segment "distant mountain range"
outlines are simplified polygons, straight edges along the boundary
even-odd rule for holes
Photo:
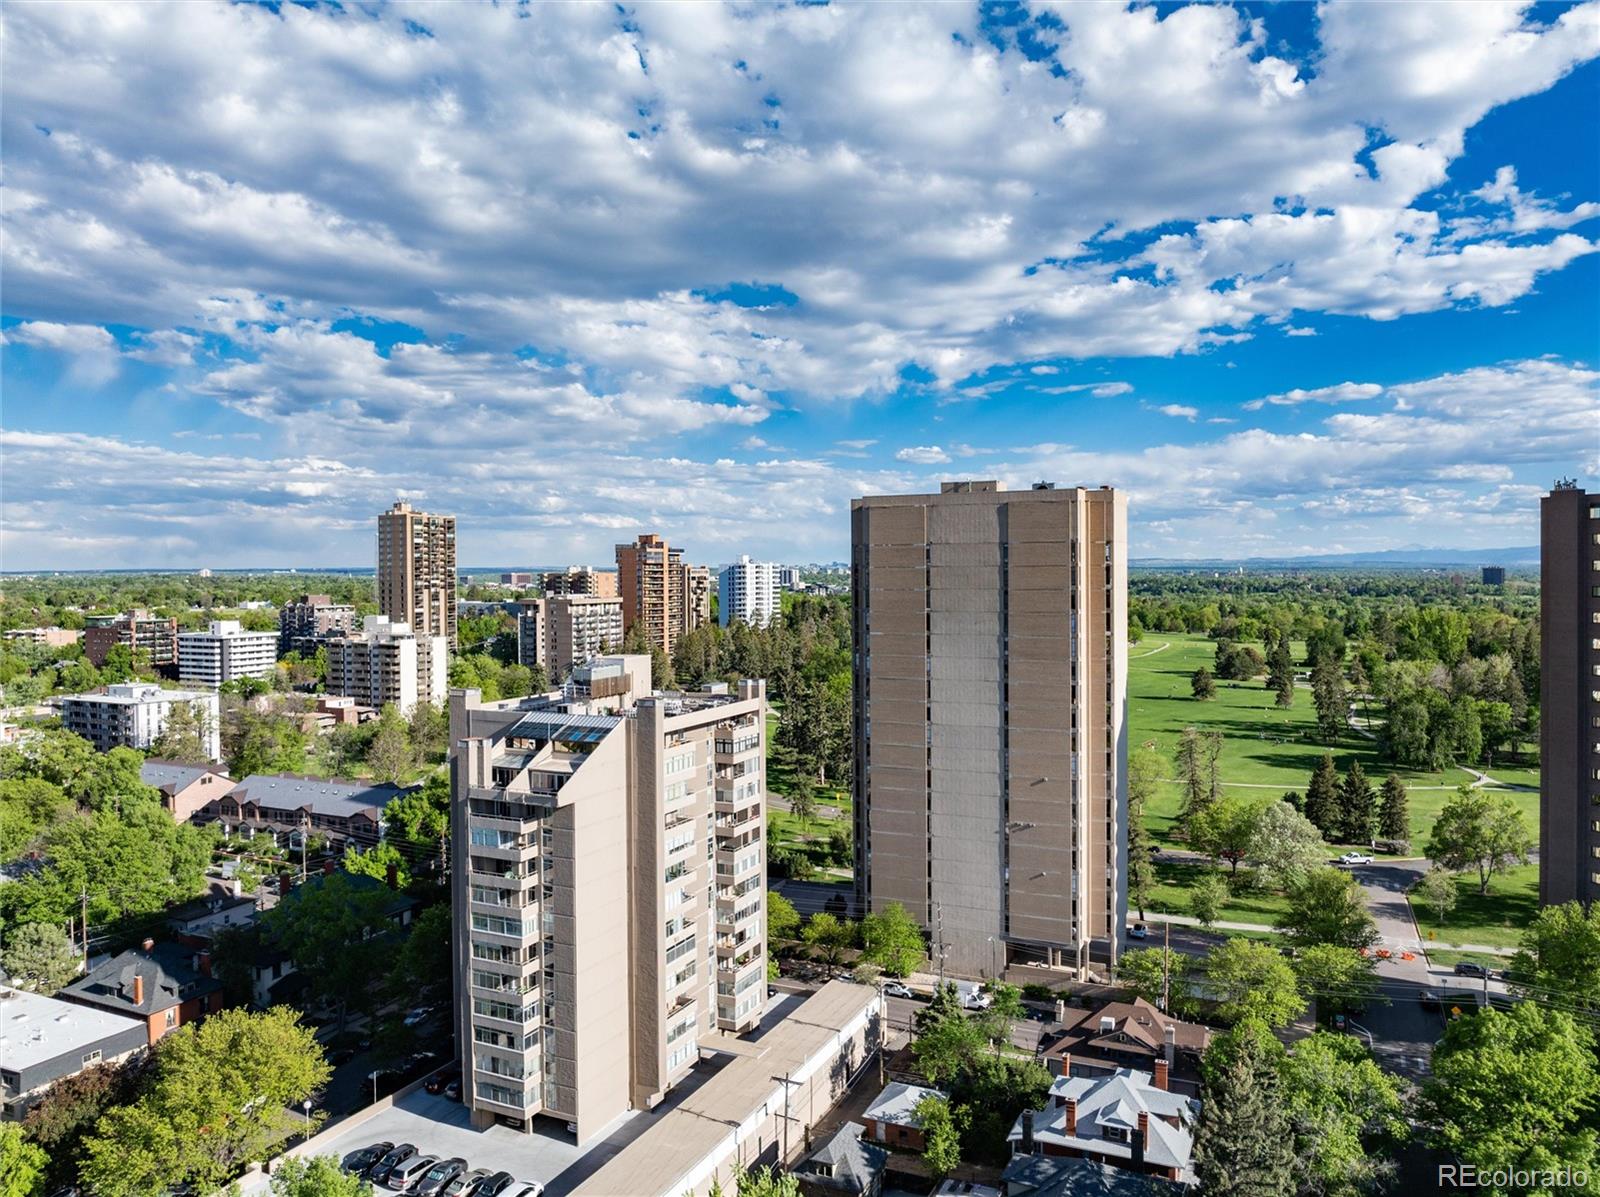
[[[1486,565],[1497,565],[1512,569],[1537,569],[1540,558],[1539,546],[1529,546],[1484,549],[1410,548],[1329,554],[1274,557],[1182,559],[1170,558],[1134,558],[1129,562],[1134,568],[1157,569],[1231,569],[1264,570],[1288,568],[1318,569],[1339,568],[1435,569],[1474,568]]]

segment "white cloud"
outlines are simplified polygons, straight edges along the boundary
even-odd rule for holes
[[[1186,419],[1193,423],[1199,415],[1199,409],[1193,406],[1177,404],[1167,404],[1158,406],[1155,410],[1167,416]]]
[[[943,464],[951,461],[950,454],[938,446],[916,446],[899,449],[894,455],[896,460],[919,465]]]
[[[1339,404],[1374,399],[1383,393],[1384,388],[1377,384],[1344,382],[1338,384],[1310,389],[1295,388],[1283,393],[1270,395],[1242,404],[1243,410],[1256,411],[1268,406],[1294,406],[1308,403]]]

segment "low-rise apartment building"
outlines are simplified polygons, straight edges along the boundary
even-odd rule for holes
[[[235,620],[210,621],[207,631],[182,632],[178,636],[178,675],[180,681],[214,687],[246,677],[269,679],[276,669],[278,637],[273,633],[247,631]]]
[[[186,822],[208,803],[232,789],[234,783],[224,768],[211,765],[194,765],[148,758],[141,767],[141,780],[161,792],[163,805],[177,822]]]
[[[0,1118],[19,1121],[55,1082],[98,1065],[117,1063],[148,1047],[146,1026],[134,1018],[98,1010],[88,1010],[66,1001],[6,987],[0,989]]]
[[[383,807],[405,790],[393,784],[285,774],[251,774],[237,783],[231,790],[208,803],[192,819],[198,824],[220,822],[224,834],[269,835],[274,839],[312,832],[323,833],[332,840],[362,848],[374,846],[380,838]]]
[[[188,704],[201,727],[201,736],[208,758],[220,760],[219,709],[216,693],[184,690],[168,690],[151,683],[134,682],[109,685],[96,692],[62,696],[59,701],[64,727],[90,741],[101,752],[118,746],[146,750],[163,732],[171,710],[178,704]]]
[[[624,637],[621,599],[586,595],[559,595],[523,604],[518,620],[518,659],[525,667],[541,666],[552,684],[563,680],[575,666],[597,656],[620,649]]]
[[[449,645],[444,635],[418,636],[408,624],[374,614],[363,619],[361,632],[328,640],[324,646],[327,658],[327,692],[352,698],[359,704],[380,709],[391,702],[403,713],[409,714],[419,702],[441,703],[445,700]]]
[[[694,1065],[703,1038],[756,1025],[765,999],[765,688],[759,680],[697,693],[652,693],[647,655],[600,658],[576,668],[562,692],[487,705],[471,690],[451,693],[452,839],[465,866],[453,869],[458,1037],[465,1045],[462,1086],[476,1125],[500,1121],[530,1129],[536,1114],[575,1123],[580,1142],[629,1108],[652,1108]]]
[[[67,629],[53,626],[16,629],[7,630],[3,634],[4,640],[25,642],[38,646],[55,648],[64,647],[78,643],[83,635],[83,631],[76,629]]]
[[[353,633],[357,626],[357,615],[354,605],[333,602],[331,596],[324,594],[304,594],[279,609],[278,651],[280,655],[294,651],[310,657],[326,639]]]
[[[175,617],[159,617],[144,609],[136,608],[125,613],[108,616],[87,616],[83,642],[86,658],[97,667],[102,666],[110,649],[120,643],[135,651],[143,650],[149,653],[152,666],[170,676],[178,661],[178,625]]]

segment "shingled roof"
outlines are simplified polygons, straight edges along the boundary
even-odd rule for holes
[[[219,981],[200,972],[191,965],[193,951],[178,944],[164,943],[148,948],[130,949],[108,960],[62,991],[61,996],[120,1013],[146,1016],[222,989]],[[142,1001],[134,1002],[136,975],[143,977]]]

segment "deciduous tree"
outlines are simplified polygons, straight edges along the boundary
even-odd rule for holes
[[[34,923],[18,927],[8,935],[4,949],[0,951],[0,960],[15,987],[37,993],[52,994],[67,985],[78,973],[81,963],[81,955],[61,927],[53,924]]]
[[[1189,979],[1193,965],[1193,958],[1184,953],[1164,947],[1135,948],[1123,952],[1117,963],[1116,982],[1132,990],[1135,995],[1166,1011],[1174,1013],[1187,1010],[1189,1005]]]
[[[923,1132],[924,1142],[922,1160],[936,1177],[943,1177],[959,1165],[961,1159],[960,1148],[961,1121],[944,1096],[931,1095],[921,1099],[914,1108],[913,1116]]]
[[[1521,935],[1521,946],[1509,970],[1517,987],[1535,1000],[1550,1001],[1600,1014],[1600,904],[1592,905],[1587,912],[1576,901],[1542,908]]]
[[[1446,804],[1435,823],[1427,848],[1428,858],[1455,872],[1477,870],[1480,894],[1486,894],[1490,877],[1515,863],[1525,861],[1534,841],[1520,810],[1509,795],[1492,793],[1463,785]]]
[[[1201,926],[1209,928],[1215,923],[1231,895],[1226,879],[1217,873],[1207,870],[1195,882],[1190,890],[1189,898],[1190,912],[1199,922]]]
[[[881,967],[889,976],[902,977],[909,975],[925,957],[925,945],[921,929],[898,902],[891,903],[882,910],[868,915],[862,921],[860,930],[864,959]]]
[[[1260,869],[1263,879],[1274,888],[1291,889],[1326,860],[1327,846],[1318,828],[1287,801],[1280,800],[1266,806],[1256,817],[1247,849],[1247,858]]]
[[[1367,948],[1376,943],[1379,937],[1375,922],[1366,904],[1365,892],[1351,874],[1340,869],[1325,866],[1311,871],[1302,883],[1289,892],[1289,909],[1279,918],[1278,925],[1295,945],[1330,944],[1352,949]]]
[[[1282,1096],[1303,1178],[1302,1191],[1330,1194],[1351,1194],[1373,1191],[1393,1170],[1391,1149],[1408,1134],[1400,1100],[1405,1081],[1380,1069],[1364,1046],[1351,1036],[1318,1032],[1297,1042],[1279,1064]]]
[[[1155,870],[1150,851],[1153,842],[1145,823],[1147,805],[1157,792],[1162,770],[1162,757],[1149,747],[1141,746],[1129,753],[1128,777],[1128,896],[1142,920],[1155,883]]]
[[[1199,700],[1209,700],[1215,697],[1216,691],[1215,680],[1210,670],[1202,666],[1191,675],[1192,695]]]
[[[795,906],[785,897],[776,891],[768,891],[766,910],[768,945],[795,940],[799,932],[800,918]]]
[[[27,1138],[20,1126],[13,1122],[0,1123],[0,1197],[33,1197],[43,1179],[49,1160],[44,1150]]]
[[[1357,1012],[1366,1008],[1378,990],[1374,961],[1353,949],[1335,944],[1315,944],[1301,950],[1292,962],[1303,994],[1318,1012]]]
[[[1225,1022],[1236,1023],[1248,1018],[1257,1018],[1269,1026],[1282,1026],[1299,1017],[1307,1007],[1293,970],[1281,954],[1270,946],[1234,936],[1209,952],[1205,967],[1208,987],[1218,999],[1218,1014]]]
[[[356,1175],[348,1174],[343,1171],[336,1156],[329,1154],[304,1158],[288,1157],[279,1162],[270,1179],[270,1187],[273,1197],[370,1197],[374,1190],[372,1184]]]

